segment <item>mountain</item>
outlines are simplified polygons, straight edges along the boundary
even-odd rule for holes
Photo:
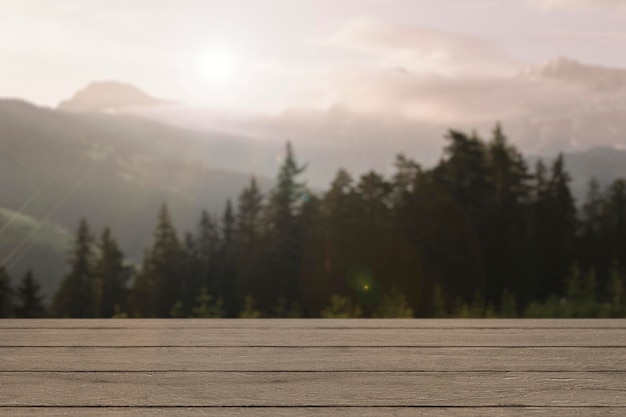
[[[0,207],[0,257],[14,260],[11,270],[15,282],[22,278],[25,271],[32,268],[41,280],[43,293],[49,296],[57,289],[58,281],[66,266],[66,256],[70,251],[73,237],[70,230],[42,219],[38,219],[25,214]]]
[[[30,265],[47,290],[55,288],[65,269],[66,250],[80,219],[84,216],[98,235],[104,226],[110,226],[124,251],[133,260],[139,260],[143,249],[150,243],[157,212],[162,202],[167,202],[179,233],[195,228],[202,208],[220,216],[227,198],[235,198],[248,183],[253,172],[243,161],[251,154],[245,152],[246,143],[236,137],[182,129],[126,115],[75,113],[42,108],[17,100],[0,100],[0,264],[9,264],[13,277],[20,277]],[[266,190],[272,182],[261,176],[260,183]],[[282,146],[274,149],[274,154],[282,152]],[[243,167],[247,172],[236,172]]]
[[[60,103],[57,109],[62,110],[80,112],[114,112],[131,109],[151,107],[167,104],[166,102],[151,96],[133,85],[114,81],[98,81],[90,84],[77,92],[69,99]]]
[[[582,203],[587,193],[589,182],[594,177],[602,187],[607,186],[615,180],[619,178],[626,179],[626,150],[617,149],[606,147],[598,147],[583,151],[564,154],[566,167],[572,178],[571,186],[572,191],[578,202]]]
[[[526,76],[540,78],[557,80],[584,85],[607,91],[618,89],[624,89],[626,86],[626,69],[605,67],[601,66],[587,64],[563,57],[559,57],[546,63],[546,64],[528,67],[522,73]]]

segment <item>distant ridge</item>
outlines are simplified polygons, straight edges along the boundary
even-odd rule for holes
[[[523,71],[523,75],[532,77],[553,79],[587,85],[602,89],[620,89],[626,87],[626,69],[618,68],[612,68],[582,63],[576,60],[560,57],[541,65],[528,67]]]
[[[114,112],[136,108],[152,107],[167,104],[167,102],[156,98],[150,95],[138,88],[130,84],[113,81],[98,81],[89,84],[84,88],[75,93],[70,99],[63,101],[57,106],[59,110],[78,112]]]

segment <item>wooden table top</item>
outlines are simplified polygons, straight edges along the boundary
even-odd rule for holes
[[[173,320],[110,320],[0,320],[0,416],[79,416],[90,417],[171,416],[273,416],[407,416],[626,416],[626,320]]]

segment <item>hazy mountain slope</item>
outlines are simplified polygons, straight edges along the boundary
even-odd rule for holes
[[[600,147],[585,151],[565,154],[565,160],[566,166],[572,177],[571,188],[579,203],[582,203],[586,195],[589,183],[592,178],[595,178],[602,186],[606,186],[616,179],[621,178],[626,178],[626,150],[620,150],[604,147]]]
[[[208,133],[197,133],[127,116],[66,113],[37,107],[18,101],[0,101],[0,207],[74,231],[81,217],[85,216],[98,234],[105,225],[110,226],[128,255],[137,259],[150,240],[157,211],[162,202],[168,202],[179,232],[194,226],[203,207],[218,215],[222,212],[226,199],[235,197],[249,181],[250,174],[212,168],[206,163],[212,160],[222,160],[232,147],[240,146],[224,137],[215,137]],[[26,253],[11,268],[15,275],[22,274],[24,265],[40,263],[40,259]],[[54,268],[36,271],[43,281],[55,280],[61,271]],[[4,248],[19,240],[19,236],[8,239],[3,231],[0,241]],[[267,186],[269,181],[261,178],[262,185]],[[7,256],[5,250],[0,255]]]
[[[60,103],[58,108],[64,110],[82,112],[105,111],[117,111],[132,108],[150,107],[165,104],[165,102],[149,95],[143,91],[131,85],[114,81],[100,81],[92,83],[75,93],[71,98]]]
[[[72,236],[69,230],[42,220],[0,207],[0,256],[4,262],[12,262],[13,282],[17,283],[27,269],[32,269],[36,276],[42,282],[42,291],[48,296],[57,288],[62,273],[66,265],[65,255],[70,251]]]

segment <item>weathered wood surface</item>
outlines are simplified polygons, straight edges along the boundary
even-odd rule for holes
[[[222,416],[461,416],[626,416],[626,321],[618,320],[183,320],[4,320],[0,322],[0,415],[5,416]]]

